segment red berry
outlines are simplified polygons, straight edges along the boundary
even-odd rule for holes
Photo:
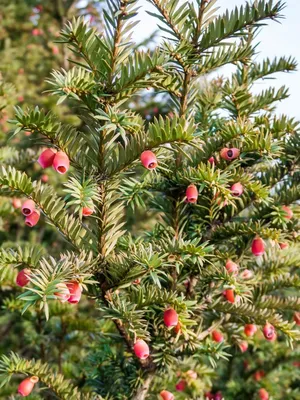
[[[179,321],[178,324],[175,326],[174,331],[176,334],[181,333],[181,325]]]
[[[27,217],[28,216],[32,214],[35,209],[35,204],[33,200],[27,200],[23,203],[22,208],[22,214]]]
[[[239,343],[239,347],[242,353],[246,352],[248,348],[248,342],[244,341],[243,341]]]
[[[140,157],[142,164],[145,168],[150,169],[148,170],[154,169],[157,167],[158,163],[157,164],[157,159],[155,155],[152,151],[148,150],[142,153]]]
[[[176,391],[179,391],[180,392],[185,390],[186,386],[186,381],[182,380],[181,380],[176,384],[175,388],[176,386]]]
[[[49,176],[47,174],[43,174],[41,177],[41,181],[44,183],[47,183],[49,180]]]
[[[57,152],[54,158],[52,166],[59,174],[64,174],[68,171],[70,164],[69,158],[68,158],[67,154],[61,151]]]
[[[238,183],[233,184],[231,188],[231,191],[234,196],[241,196],[244,190],[244,189],[241,183],[238,182]]]
[[[54,159],[56,155],[56,151],[52,149],[48,148],[41,153],[38,159],[38,163],[40,164],[42,168],[47,168],[51,166],[52,166]]]
[[[170,308],[166,310],[165,309],[164,316],[164,322],[167,327],[172,327],[177,325],[178,323],[178,315],[176,311],[174,309]]]
[[[239,266],[231,260],[229,259],[228,259],[225,266],[226,270],[230,273],[236,275],[238,272]]]
[[[215,159],[213,156],[209,158],[208,161],[211,165],[215,164]]]
[[[164,390],[160,392],[160,395],[163,400],[174,400],[174,396],[171,392]]]
[[[212,337],[214,341],[218,343],[223,342],[224,338],[221,332],[217,331],[212,331]]]
[[[22,287],[26,286],[29,282],[29,275],[31,274],[31,270],[27,268],[26,268],[22,270],[18,273],[16,280],[16,284],[21,287]]]
[[[25,224],[30,227],[31,227],[35,226],[38,222],[40,218],[40,211],[38,210],[33,210],[33,211],[30,215],[25,218]]]
[[[33,389],[35,384],[39,381],[39,378],[36,376],[32,376],[32,377],[24,379],[19,385],[18,388],[18,392],[21,396],[25,397],[27,396],[31,393]]]
[[[261,256],[265,251],[264,243],[262,239],[259,237],[254,238],[254,239],[252,243],[252,253],[256,256]]]
[[[70,296],[70,292],[66,284],[64,283],[58,283],[56,286],[56,287],[59,291],[54,293],[54,294],[58,299],[59,301],[63,303],[69,300]]]
[[[265,372],[263,370],[259,370],[255,372],[253,376],[255,381],[257,381],[257,382],[261,380],[265,375]]]
[[[274,326],[267,322],[263,329],[263,333],[266,339],[270,341],[272,341],[276,339],[276,332]]]
[[[235,159],[235,158],[239,157],[240,153],[240,150],[236,148],[223,148],[220,152],[220,157],[228,161],[231,160]]]
[[[78,282],[74,281],[70,282],[69,281],[66,285],[69,290],[70,294],[70,296],[68,300],[69,303],[73,304],[77,304],[80,300],[82,292],[82,290],[81,286]]]
[[[214,400],[214,395],[210,392],[206,392],[204,393],[205,399],[206,400]]]
[[[300,325],[300,312],[295,312],[294,315],[294,320],[296,324],[296,325]]]
[[[260,390],[259,388],[258,394],[260,399],[263,400],[267,400],[269,399],[269,395],[267,391],[263,388],[261,388]]]
[[[92,213],[93,215],[94,209],[87,207],[83,207],[82,210],[82,215],[86,217],[91,215]]]
[[[227,289],[225,292],[225,296],[227,300],[228,301],[232,303],[236,302],[235,301],[234,290],[230,289]]]
[[[147,359],[149,356],[149,349],[148,345],[144,340],[140,339],[138,339],[134,345],[134,352],[136,356],[140,359]]]
[[[285,214],[284,218],[288,220],[289,220],[293,217],[293,213],[291,209],[287,206],[282,206],[282,210],[286,213]]]
[[[188,186],[186,190],[186,198],[188,203],[196,203],[198,198],[198,191],[196,186],[192,184]]]
[[[252,324],[246,324],[244,328],[244,332],[246,336],[250,337],[255,336],[253,335],[257,332],[257,328],[256,325]]]

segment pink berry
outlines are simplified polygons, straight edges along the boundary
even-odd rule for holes
[[[144,167],[150,170],[155,169],[157,166],[158,165],[156,156],[155,155],[152,151],[148,150],[142,153],[140,157],[142,164]]]
[[[260,256],[264,254],[265,250],[264,242],[263,241],[260,237],[257,237],[253,240],[252,245],[252,251],[253,255],[258,256]]]
[[[276,332],[274,326],[267,322],[263,329],[263,333],[266,339],[270,341],[273,341],[276,336]]]
[[[252,324],[246,324],[244,328],[244,332],[246,336],[250,337],[255,336],[253,335],[257,332],[257,328],[256,325]]]
[[[174,400],[174,396],[171,392],[164,390],[160,392],[160,397],[161,395],[162,400]]]
[[[52,149],[48,148],[41,153],[38,159],[38,163],[42,166],[40,167],[44,168],[44,169],[49,167],[52,166],[54,159],[56,155],[56,151],[55,151]]]
[[[234,275],[237,275],[239,268],[239,266],[231,260],[229,259],[228,259],[225,266],[226,270],[230,273]]]
[[[140,339],[138,339],[134,345],[134,352],[136,356],[140,359],[147,359],[149,356],[149,349],[148,345],[144,340]]]
[[[211,165],[215,164],[215,159],[213,156],[209,158],[208,161]]]
[[[22,207],[22,203],[20,199],[16,198],[15,197],[12,201],[12,206],[16,209],[20,208]]]
[[[214,400],[222,400],[223,398],[223,396],[221,392],[220,391],[218,392],[214,395]]]
[[[198,195],[198,191],[196,186],[192,184],[191,185],[190,184],[186,190],[186,198],[188,203],[196,203],[197,201]]]
[[[239,157],[240,153],[240,150],[236,148],[223,148],[220,152],[220,157],[228,161],[235,159],[235,158]]]
[[[72,304],[77,304],[80,300],[82,292],[82,290],[81,286],[78,282],[74,281],[70,281],[72,282],[68,282],[66,285],[69,291],[70,295],[69,299],[68,297],[68,302]]]
[[[289,208],[291,207],[286,206],[282,206],[282,210],[286,213],[285,214],[284,218],[288,220],[289,220],[293,217],[293,213],[291,209]]]
[[[31,270],[28,268],[24,268],[26,269],[21,270],[18,274],[16,278],[16,284],[21,287],[22,287],[26,286],[29,282],[29,275],[31,274]]]
[[[262,388],[260,389],[259,389],[258,393],[260,400],[267,400],[269,399],[269,395],[267,391],[263,388]]]
[[[255,381],[257,381],[257,382],[261,380],[265,375],[265,372],[263,370],[259,370],[255,372],[253,376]]]
[[[91,215],[92,213],[93,215],[94,209],[87,207],[83,207],[82,210],[82,215],[86,217]]]
[[[69,158],[68,158],[67,154],[61,151],[60,151],[56,153],[56,154],[53,161],[53,168],[60,174],[64,174],[68,171],[70,164]]]
[[[38,210],[33,210],[33,211],[30,215],[25,218],[25,224],[30,227],[31,227],[35,226],[38,222],[40,218],[40,211]]]
[[[242,353],[246,352],[248,348],[248,342],[244,341],[243,341],[239,343],[239,347]]]
[[[241,183],[238,182],[238,183],[233,184],[231,188],[231,191],[234,196],[241,196],[244,190],[244,189]]]
[[[54,294],[58,299],[61,303],[63,303],[69,300],[70,296],[71,296],[70,293],[69,289],[65,283],[58,283],[56,286],[56,287],[59,291],[54,293]]]
[[[29,199],[24,202],[22,206],[22,214],[27,217],[28,216],[32,214],[35,209],[35,205],[34,201]]]
[[[216,331],[212,331],[212,337],[214,341],[218,343],[223,342],[224,338],[221,332],[214,330]]]
[[[174,309],[170,308],[166,310],[165,309],[164,316],[164,322],[167,327],[172,327],[177,325],[178,323],[178,315],[176,311]]]
[[[176,391],[179,391],[180,392],[185,390],[186,386],[186,381],[182,380],[181,380],[176,384],[175,388],[176,386]]]
[[[39,378],[36,376],[32,376],[32,377],[24,379],[19,385],[18,388],[18,392],[22,397],[26,397],[27,396],[31,393],[33,389],[35,384],[39,381]]]

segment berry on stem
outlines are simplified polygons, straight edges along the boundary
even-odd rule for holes
[[[142,165],[146,168],[150,170],[155,169],[157,166],[158,165],[156,156],[155,155],[152,151],[148,150],[142,153],[140,157]]]
[[[235,158],[239,157],[240,153],[240,150],[236,148],[223,148],[220,152],[220,157],[228,161],[235,159]]]
[[[33,211],[30,215],[25,218],[25,224],[30,227],[31,227],[35,226],[38,222],[40,218],[40,211],[38,210],[33,210]]]
[[[198,198],[198,191],[196,186],[192,184],[188,186],[186,190],[186,199],[188,203],[196,203]]]
[[[232,303],[236,302],[235,301],[234,290],[232,289],[227,289],[225,292],[225,296],[227,300],[228,301]]]
[[[221,332],[219,331],[214,330],[213,332],[212,330],[212,337],[214,341],[218,343],[223,342],[224,338]]]
[[[15,197],[12,201],[12,206],[16,209],[20,208],[22,207],[22,203],[20,199],[16,198]]]
[[[66,285],[69,291],[70,295],[68,302],[72,304],[77,304],[80,300],[82,292],[82,290],[81,286],[78,282],[74,281],[70,282],[69,281]]]
[[[18,393],[23,397],[29,396],[33,389],[35,384],[39,381],[39,378],[36,376],[32,376],[32,377],[24,379],[19,385],[18,388]]]
[[[22,214],[27,217],[27,216],[31,215],[35,208],[35,204],[33,200],[29,199],[24,202],[22,206]]]
[[[252,243],[252,247],[251,248],[253,255],[258,256],[260,256],[264,254],[265,250],[265,248],[263,240],[259,237],[257,237],[259,236],[255,237]]]
[[[82,210],[82,215],[86,217],[92,215],[94,211],[94,209],[87,207],[83,207]]]
[[[41,153],[38,159],[38,162],[43,169],[44,167],[44,169],[49,167],[52,166],[54,159],[56,155],[56,150],[55,150],[48,148]]]
[[[276,339],[276,332],[274,326],[267,322],[263,329],[263,333],[265,337],[268,341],[272,341]]]
[[[142,339],[138,339],[134,345],[134,352],[136,356],[140,359],[146,359],[148,358],[150,353],[148,344],[143,340]]]
[[[176,311],[172,308],[170,308],[164,311],[164,322],[167,327],[172,327],[177,325],[178,323],[178,315]]]
[[[246,324],[244,328],[244,332],[246,336],[250,337],[255,336],[253,335],[257,332],[257,328],[256,325],[252,324]]]
[[[294,317],[293,317],[296,324],[296,325],[300,325],[300,312],[295,312],[294,315]]]
[[[231,191],[234,196],[241,196],[243,193],[244,189],[241,183],[238,182],[238,183],[233,184],[231,187]]]
[[[31,270],[28,268],[26,268],[20,271],[19,272],[16,278],[16,284],[21,287],[22,287],[26,286],[29,282],[29,275],[31,274]]]
[[[61,151],[57,152],[54,158],[52,166],[59,174],[64,174],[68,171],[70,164],[69,158],[66,153],[65,153]]]
[[[247,341],[243,341],[239,343],[239,347],[242,353],[246,352],[248,348],[248,343]]]
[[[225,266],[226,270],[230,273],[234,275],[237,275],[239,268],[239,266],[231,260],[229,259],[228,259]]]
[[[68,301],[71,295],[68,286],[64,283],[58,283],[56,286],[56,287],[59,291],[54,293],[54,294],[58,299],[61,303]]]

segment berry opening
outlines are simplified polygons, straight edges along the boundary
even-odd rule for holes
[[[58,172],[62,174],[63,174],[67,171],[66,167],[62,166],[58,166],[57,169]]]
[[[151,169],[153,169],[158,165],[154,162],[152,162],[148,164],[148,168]]]
[[[29,221],[25,221],[25,225],[30,226],[28,227],[32,227],[33,226],[31,222]]]
[[[228,157],[232,157],[233,155],[233,151],[232,150],[228,150],[227,153],[227,154]]]
[[[28,208],[23,208],[23,214],[27,216],[29,216],[31,214],[31,210]]]

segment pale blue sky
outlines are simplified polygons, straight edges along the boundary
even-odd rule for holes
[[[267,57],[271,58],[291,55],[295,57],[300,65],[300,24],[299,20],[300,10],[300,0],[286,0],[287,7],[282,11],[286,18],[281,20],[281,24],[274,22],[269,22],[268,26],[263,27],[257,40],[261,42],[258,49],[257,61]],[[276,80],[268,80],[257,85],[259,90],[271,85],[278,87],[285,85],[289,88],[290,97],[277,105],[277,112],[281,114],[283,113],[300,119],[300,71],[287,74],[284,73],[276,74]],[[156,28],[156,19],[148,15],[145,10],[150,10],[154,11],[153,6],[146,0],[139,0],[138,2],[141,7],[138,18],[141,22],[134,28],[134,33],[133,38],[139,42],[150,35]],[[219,13],[223,12],[226,8],[230,9],[245,4],[245,0],[219,0],[217,3],[220,7]],[[219,73],[226,74],[230,73],[230,69],[224,67]]]

